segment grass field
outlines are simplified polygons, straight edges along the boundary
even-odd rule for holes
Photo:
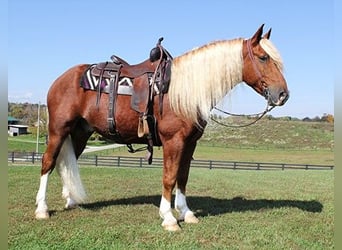
[[[189,205],[200,219],[200,224],[190,225],[180,222],[183,231],[175,233],[166,232],[162,229],[158,211],[161,189],[161,169],[128,169],[81,167],[81,175],[89,196],[88,202],[79,208],[67,211],[63,209],[64,202],[61,197],[61,184],[58,176],[55,172],[51,175],[48,191],[48,203],[52,216],[47,222],[34,220],[35,198],[39,183],[39,167],[29,166],[10,166],[8,170],[8,190],[9,194],[8,207],[8,249],[268,249],[333,249],[334,208],[333,171],[244,171],[191,169],[188,187],[188,199]]]

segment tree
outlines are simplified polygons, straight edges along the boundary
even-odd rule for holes
[[[322,119],[321,117],[321,121],[327,122],[330,123],[334,123],[334,116],[330,114],[325,114],[327,113],[323,114]]]

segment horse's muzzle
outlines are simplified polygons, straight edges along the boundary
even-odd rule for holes
[[[289,94],[287,91],[283,90],[271,91],[273,90],[267,89],[264,94],[265,98],[268,100],[268,104],[271,106],[280,106],[284,105],[289,98]]]

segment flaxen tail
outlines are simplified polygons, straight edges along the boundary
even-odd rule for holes
[[[63,185],[63,196],[69,197],[79,204],[84,202],[86,199],[86,193],[81,180],[79,172],[79,168],[77,164],[77,160],[75,154],[70,134],[65,140],[62,146],[56,162],[56,168],[62,179]]]

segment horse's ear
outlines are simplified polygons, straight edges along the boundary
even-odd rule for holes
[[[271,34],[272,28],[270,28],[268,32],[264,34],[263,38],[265,39],[269,39]]]
[[[262,37],[263,30],[264,24],[262,24],[256,32],[251,39],[251,43],[254,45],[257,45],[261,39]]]

